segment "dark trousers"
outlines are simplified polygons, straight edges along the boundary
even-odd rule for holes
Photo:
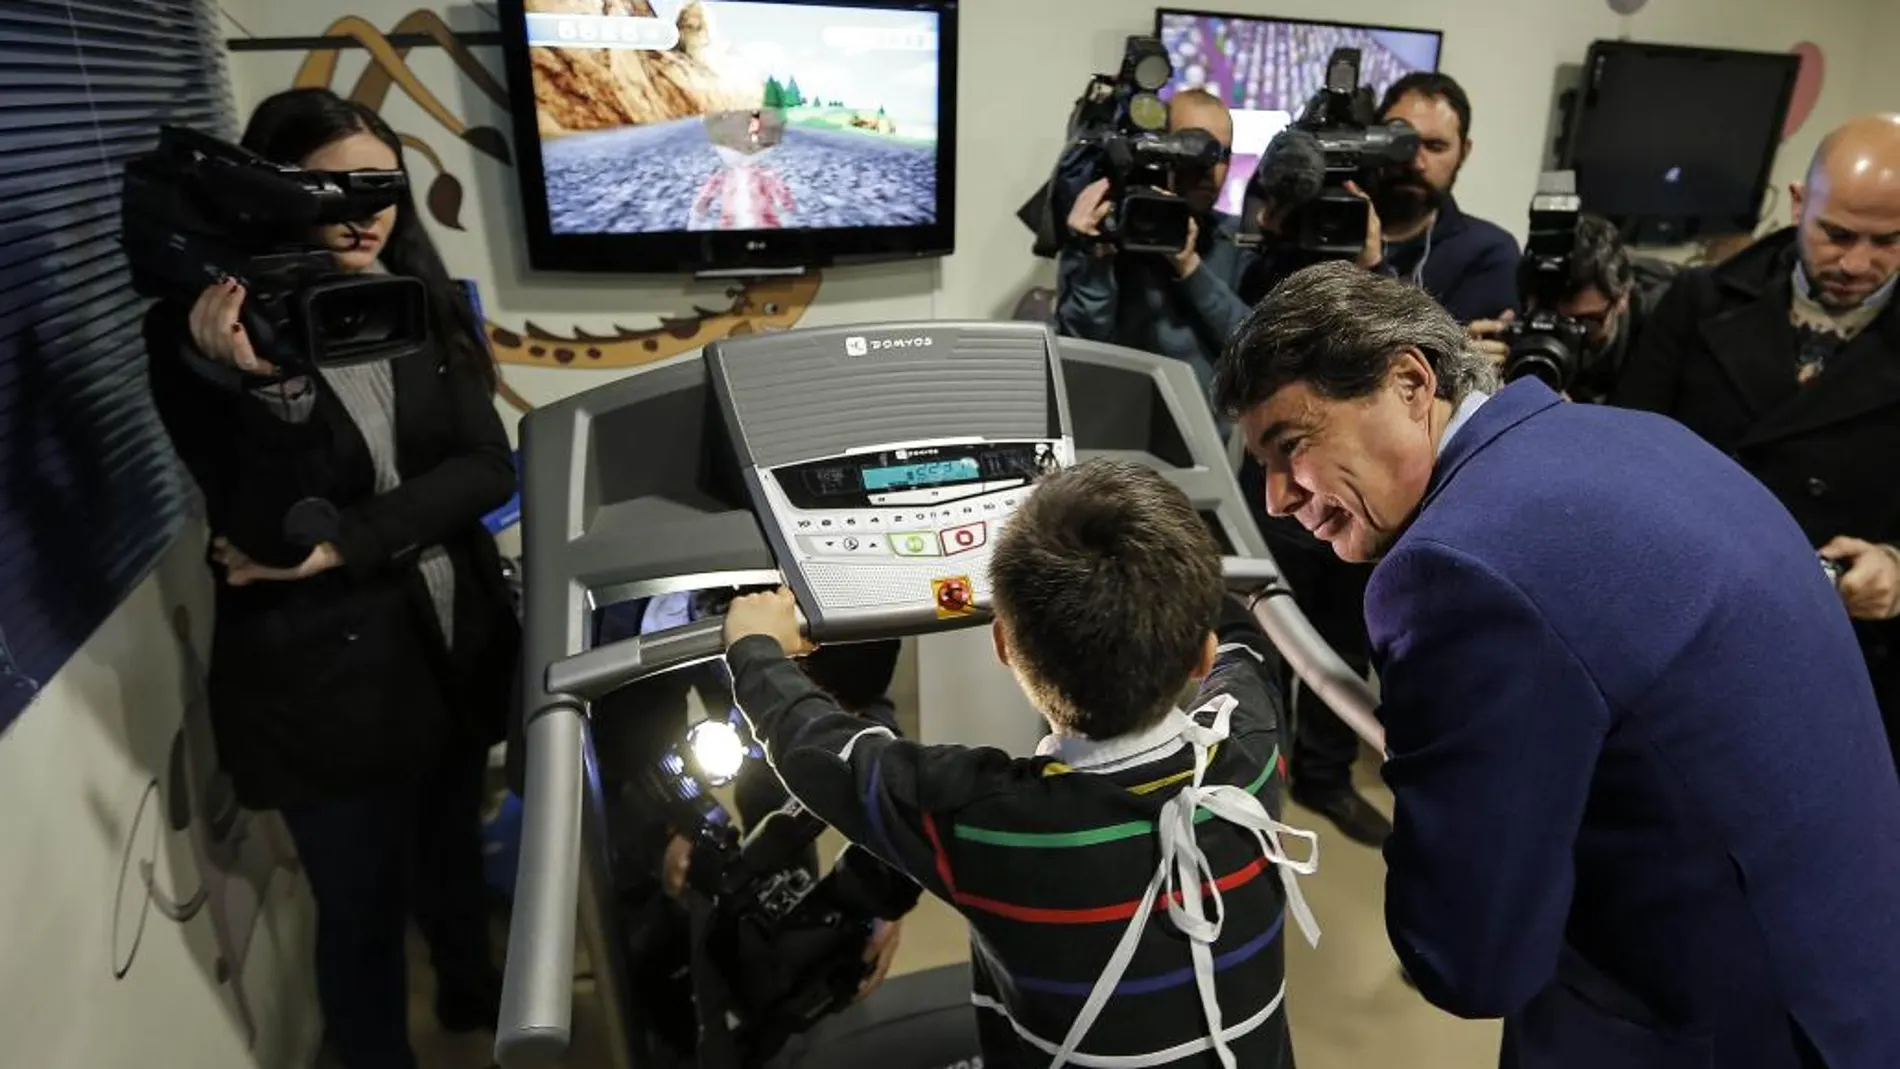
[[[1241,491],[1303,614],[1349,667],[1364,676],[1369,668],[1369,644],[1364,621],[1364,597],[1372,566],[1342,562],[1328,546],[1313,539],[1295,519],[1268,517],[1263,508],[1264,472],[1249,456],[1238,473]],[[1289,767],[1293,787],[1301,794],[1320,795],[1348,790],[1360,743],[1353,731],[1323,702],[1300,684],[1293,672],[1285,673],[1288,690],[1286,705],[1294,719]]]
[[[416,778],[344,796],[285,808],[282,813],[309,881],[317,908],[316,976],[327,1041],[348,1069],[413,1069],[416,1062],[407,1036],[406,920],[413,914],[425,939],[437,979],[438,1000],[479,999],[496,978],[489,945],[480,824],[486,757],[478,751],[458,754]]]

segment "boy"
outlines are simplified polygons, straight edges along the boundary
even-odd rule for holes
[[[1277,658],[1246,612],[1224,595],[1217,547],[1190,501],[1162,476],[1135,464],[1094,460],[1046,477],[999,537],[991,563],[995,648],[1052,727],[1036,758],[1014,759],[995,749],[919,745],[842,712],[785,657],[805,652],[788,592],[739,598],[728,611],[726,637],[737,699],[787,787],[822,819],[960,910],[970,922],[974,986],[986,1066],[1076,1065],[1278,1067],[1292,1064],[1283,1001],[1282,921],[1287,910],[1316,939],[1290,872],[1312,872],[1313,860],[1291,863],[1279,849],[1278,832],[1314,839],[1278,823]],[[1188,714],[1176,702],[1194,680],[1201,684]]]

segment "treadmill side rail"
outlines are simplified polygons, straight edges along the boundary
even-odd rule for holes
[[[525,728],[528,745],[524,797],[532,801],[523,807],[521,843],[495,1052],[502,1069],[523,1069],[554,1064],[566,1054],[571,1038],[574,956],[583,811],[584,737],[583,710],[578,702],[556,702],[535,714]]]

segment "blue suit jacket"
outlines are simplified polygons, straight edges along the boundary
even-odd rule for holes
[[[1505,1017],[1505,1066],[1616,1069],[1870,1069],[1900,1065],[1900,788],[1851,624],[1800,529],[1763,486],[1693,434],[1663,417],[1562,402],[1542,385],[1523,380],[1494,395],[1445,446],[1420,513],[1372,575],[1366,608],[1392,753],[1384,772],[1397,797],[1396,829],[1387,846],[1387,928],[1402,961],[1429,1000],[1462,1017]]]

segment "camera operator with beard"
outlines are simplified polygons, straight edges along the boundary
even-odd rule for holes
[[[1606,404],[1639,343],[1645,325],[1675,279],[1680,268],[1664,261],[1632,256],[1612,223],[1602,217],[1585,214],[1577,219],[1574,247],[1568,258],[1567,292],[1550,310],[1587,326],[1579,370],[1566,395],[1572,400]],[[1491,337],[1491,329],[1474,330],[1473,346],[1502,367],[1510,354],[1509,342]],[[1539,311],[1530,276],[1535,266],[1529,256],[1520,265],[1519,289],[1526,295],[1525,311]]]
[[[1518,306],[1518,245],[1508,232],[1495,224],[1463,213],[1452,194],[1457,177],[1472,153],[1470,100],[1460,85],[1447,74],[1417,73],[1402,78],[1387,89],[1379,110],[1379,121],[1406,120],[1418,131],[1421,146],[1411,165],[1385,174],[1370,193],[1384,234],[1381,272],[1419,285],[1462,323],[1496,318]]]
[[[1720,266],[1686,272],[1659,308],[1613,397],[1614,403],[1670,415],[1740,462],[1781,500],[1822,555],[1847,568],[1837,585],[1861,644],[1892,743],[1900,738],[1900,511],[1900,484],[1892,470],[1900,449],[1900,256],[1900,113],[1854,119],[1825,137],[1802,184],[1791,189],[1795,226],[1767,236]]]
[[[1161,354],[1190,364],[1206,395],[1221,346],[1250,308],[1236,292],[1257,259],[1235,244],[1238,221],[1213,209],[1229,170],[1224,154],[1231,148],[1233,125],[1228,108],[1216,97],[1200,89],[1177,92],[1169,102],[1169,130],[1202,129],[1212,134],[1223,149],[1223,160],[1207,170],[1175,172],[1173,192],[1187,200],[1193,212],[1188,242],[1177,257],[1119,253],[1101,237],[1101,225],[1112,207],[1109,180],[1100,178],[1082,189],[1066,218],[1071,237],[1058,256],[1059,292],[1055,316],[1060,334]]]

